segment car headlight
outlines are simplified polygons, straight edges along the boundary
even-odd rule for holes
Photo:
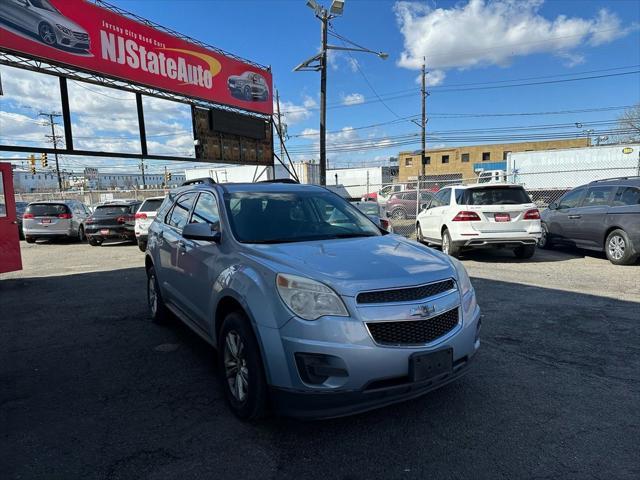
[[[294,275],[284,274],[278,274],[276,278],[276,282],[278,293],[285,304],[298,316],[306,320],[315,320],[323,316],[329,315],[338,316],[348,316],[348,312],[344,304],[338,295],[329,287],[319,282],[307,278]]]
[[[71,35],[72,33],[72,31],[68,28],[62,25],[58,24],[56,24],[56,27],[60,30],[67,35]]]
[[[451,261],[456,270],[458,278],[458,284],[460,291],[464,315],[467,316],[473,314],[477,304],[473,287],[471,283],[470,278],[463,264],[455,258],[450,258]]]

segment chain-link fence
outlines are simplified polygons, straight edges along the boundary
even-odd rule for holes
[[[89,206],[104,202],[115,200],[127,200],[131,199],[138,200],[142,200],[152,197],[163,197],[169,190],[160,189],[146,190],[133,189],[131,190],[113,190],[91,191],[74,191],[52,192],[26,193],[15,193],[16,201],[23,202],[29,202],[55,200],[77,200],[82,202]]]

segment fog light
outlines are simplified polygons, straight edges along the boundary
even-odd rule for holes
[[[348,372],[345,363],[341,358],[324,354],[306,353],[297,352],[295,355],[296,364],[301,378],[305,383],[318,385],[323,383],[331,377],[348,377]]]

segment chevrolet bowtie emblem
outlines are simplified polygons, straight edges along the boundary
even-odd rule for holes
[[[424,318],[429,316],[434,313],[435,313],[436,309],[434,305],[422,305],[420,306],[412,309],[410,313],[411,316]]]

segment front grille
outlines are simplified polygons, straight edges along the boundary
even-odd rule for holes
[[[90,36],[86,33],[77,32],[73,32],[74,37],[79,40],[84,41],[88,41],[89,37]]]
[[[448,280],[415,287],[378,291],[363,292],[357,295],[356,300],[358,304],[364,304],[402,302],[416,301],[431,297],[455,288],[454,280],[448,279]]]
[[[458,308],[455,308],[446,312],[424,320],[408,321],[380,322],[371,322],[366,324],[375,342],[381,345],[421,345],[429,343],[443,336],[452,330],[458,323],[459,319]]]

